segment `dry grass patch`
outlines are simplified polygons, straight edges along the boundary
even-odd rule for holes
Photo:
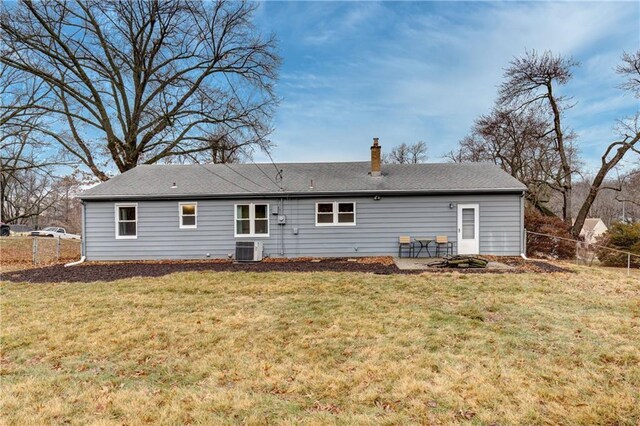
[[[379,276],[351,273],[181,273],[160,278],[130,279],[107,283],[34,285],[6,283],[1,284],[2,422],[12,424],[72,423],[77,424],[289,423],[394,424],[424,423],[519,424],[637,424],[640,419],[640,281],[609,272],[583,268],[572,274],[464,275],[455,273],[412,276]]]

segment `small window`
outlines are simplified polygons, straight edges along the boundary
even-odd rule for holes
[[[235,206],[235,237],[250,236],[269,236],[269,208],[268,204],[239,204]]]
[[[333,211],[334,203],[318,203],[317,206],[317,220],[318,224],[331,224],[334,222],[334,218]]]
[[[349,226],[355,225],[356,221],[355,216],[355,202],[323,202],[321,203],[316,203],[316,226]]]
[[[133,239],[137,238],[137,204],[116,204],[115,208],[116,210],[116,239]]]
[[[247,235],[251,234],[251,223],[250,212],[250,205],[236,205],[236,235]]]
[[[338,223],[342,223],[351,224],[355,223],[355,207],[354,203],[338,203]]]
[[[197,203],[186,203],[179,203],[180,228],[197,228]]]
[[[268,224],[267,205],[254,205],[255,216],[254,223],[254,234],[268,234]]]

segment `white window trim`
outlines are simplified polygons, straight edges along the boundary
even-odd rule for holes
[[[198,203],[196,202],[179,202],[178,208],[179,210],[179,228],[182,229],[195,229],[197,228],[198,218]],[[184,205],[194,205],[195,207],[195,224],[193,225],[183,225],[183,217],[182,206]],[[185,215],[188,216],[192,216],[190,215]]]
[[[117,203],[114,205],[115,223],[115,239],[138,239],[138,203]],[[119,215],[119,207],[135,207],[135,217],[136,231],[136,235],[132,236],[127,235],[125,236],[119,236],[119,222],[120,224]]]
[[[270,205],[267,203],[239,203],[234,205],[234,220],[233,225],[234,233],[234,237],[239,238],[243,238],[247,237],[254,238],[258,238],[269,237],[270,233]],[[237,206],[243,206],[248,204],[249,208],[249,212],[250,234],[237,234],[237,223],[238,219],[237,214]],[[255,205],[266,205],[267,234],[255,234]]]
[[[318,227],[329,227],[356,226],[356,217],[357,219],[356,210],[356,201],[320,201],[315,203],[315,225]],[[338,222],[338,204],[353,204],[353,209],[354,221],[351,223],[342,223]],[[333,204],[333,223],[318,223],[318,204]]]

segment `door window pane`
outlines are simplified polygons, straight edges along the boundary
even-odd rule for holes
[[[475,209],[471,208],[462,208],[462,239],[475,239]]]

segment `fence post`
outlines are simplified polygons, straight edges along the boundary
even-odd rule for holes
[[[579,263],[579,243],[577,240],[575,244],[576,246],[576,265],[580,264]]]
[[[60,255],[60,243],[61,245],[60,239],[58,236],[56,239],[56,261],[59,261]]]
[[[628,262],[627,271],[627,276],[630,276],[630,265],[631,253],[627,253],[628,260],[627,264]]]
[[[527,231],[525,227],[523,231],[524,236],[523,245],[523,253],[526,258],[527,254]]]
[[[37,237],[33,237],[32,250],[32,262],[34,265],[37,264],[38,243],[38,239]]]

